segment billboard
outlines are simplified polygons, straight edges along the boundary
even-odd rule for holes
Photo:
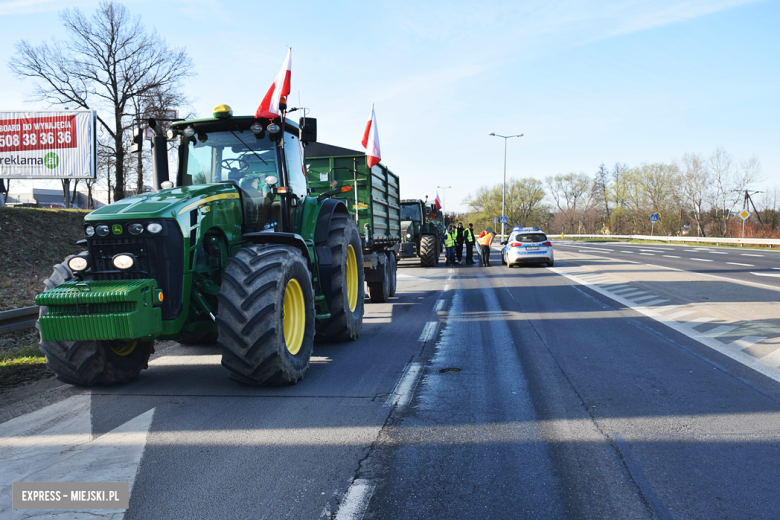
[[[0,178],[35,179],[80,178],[94,178],[96,170],[96,111],[45,111],[43,112],[0,112]]]

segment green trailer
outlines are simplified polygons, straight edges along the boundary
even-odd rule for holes
[[[382,303],[395,293],[397,260],[401,241],[401,212],[399,196],[399,178],[382,163],[373,166],[369,172],[365,153],[322,143],[312,142],[305,147],[305,168],[309,190],[314,196],[346,186],[352,186],[352,190],[332,197],[344,202],[355,219],[361,234],[363,249],[364,273],[372,302]]]

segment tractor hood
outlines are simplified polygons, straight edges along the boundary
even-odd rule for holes
[[[226,184],[209,184],[179,187],[161,191],[153,194],[144,194],[128,197],[92,212],[85,217],[85,222],[92,222],[104,220],[123,220],[141,218],[176,218],[180,214],[197,207],[201,204],[222,199],[239,199],[238,189],[234,185],[225,183]]]

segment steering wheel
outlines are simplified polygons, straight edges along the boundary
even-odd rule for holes
[[[234,170],[234,164],[238,164],[237,170],[245,170],[249,168],[249,162],[243,157],[224,159],[220,161],[220,167],[226,170]]]

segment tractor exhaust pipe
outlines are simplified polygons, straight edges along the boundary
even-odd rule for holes
[[[149,118],[148,123],[154,134],[151,140],[153,167],[153,188],[155,192],[159,192],[161,188],[162,183],[169,181],[167,137],[163,134],[162,126],[158,125],[154,118]]]

